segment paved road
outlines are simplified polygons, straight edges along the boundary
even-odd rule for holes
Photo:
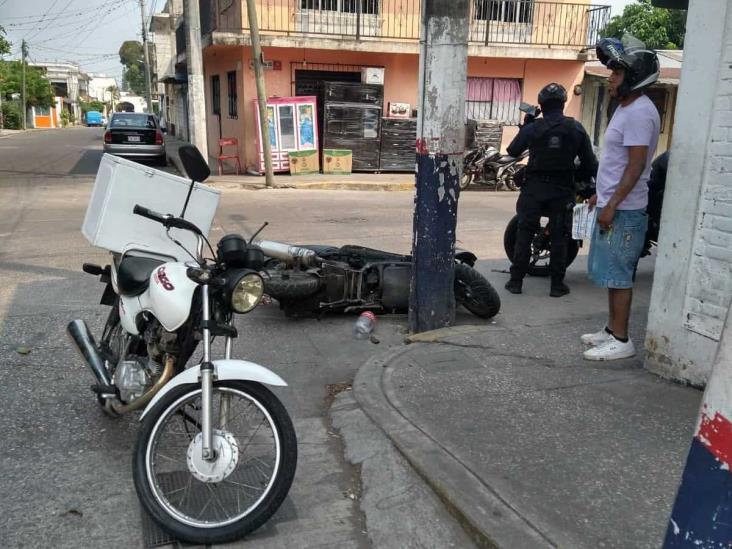
[[[109,420],[96,408],[88,387],[92,379],[68,345],[64,330],[67,321],[80,316],[99,328],[107,311],[97,304],[102,288],[95,279],[80,272],[82,261],[105,262],[106,252],[90,247],[79,231],[101,154],[101,130],[81,128],[18,135],[0,139],[0,409],[4,420],[0,429],[4,452],[0,458],[3,526],[0,547],[141,546],[141,521],[130,473],[131,452],[137,431],[136,417]],[[332,431],[327,414],[326,385],[351,381],[357,368],[374,352],[402,342],[405,322],[404,316],[382,317],[378,330],[381,345],[353,341],[350,334],[352,318],[329,317],[323,320],[287,321],[276,307],[261,307],[238,322],[243,337],[237,342],[235,354],[269,366],[291,383],[289,388],[278,392],[295,419],[300,448],[298,472],[289,498],[274,519],[241,547],[365,547],[370,545],[359,503],[347,496],[358,491],[357,472],[344,461],[340,438]],[[225,190],[213,233],[215,239],[230,231],[251,234],[264,221],[271,222],[264,236],[293,242],[352,243],[407,253],[411,244],[412,192],[393,192],[267,190],[263,191]],[[505,277],[490,271],[508,267],[502,252],[502,230],[513,211],[515,194],[465,193],[460,201],[459,246],[475,251],[482,260],[482,269],[500,288]],[[461,311],[459,322],[475,322],[474,318]],[[529,285],[527,292],[546,292],[547,288]],[[30,355],[19,354],[19,347],[28,347]]]

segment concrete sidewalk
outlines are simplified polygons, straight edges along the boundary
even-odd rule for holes
[[[479,545],[512,549],[547,547],[586,548],[614,547],[633,548],[658,547],[662,541],[692,434],[702,393],[660,379],[644,370],[641,357],[610,363],[584,362],[579,334],[600,328],[605,320],[600,305],[605,297],[577,275],[569,281],[574,293],[561,301],[545,297],[549,281],[528,278],[524,296],[501,295],[505,306],[495,325],[464,326],[415,337],[412,344],[372,358],[360,369],[354,383],[354,396],[368,416],[377,424]],[[649,273],[642,273],[631,337],[642,348]]]
[[[275,174],[275,188],[291,188],[317,190],[358,190],[381,191],[413,191],[415,182],[413,173],[384,173],[380,174],[366,173],[356,173],[349,175],[314,174],[302,175]],[[244,173],[240,175],[217,175],[215,165],[212,169],[212,174],[206,183],[218,188],[231,189],[262,190],[267,189],[264,175],[251,175]],[[178,148],[186,143],[172,136],[166,136],[166,153],[170,162],[179,172],[183,173],[178,154]]]

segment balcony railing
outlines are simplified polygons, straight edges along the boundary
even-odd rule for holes
[[[257,0],[257,16],[261,33],[290,36],[317,36],[351,40],[370,39],[385,39],[399,41],[418,41],[420,31],[420,0]],[[485,44],[557,45],[573,47],[582,47],[594,44],[609,22],[610,6],[524,0],[473,0],[471,4],[469,42]],[[242,32],[248,30],[248,21],[243,10],[241,28],[218,28],[223,32]]]

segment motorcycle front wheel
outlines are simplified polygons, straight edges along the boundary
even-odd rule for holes
[[[455,277],[454,287],[456,302],[464,307],[472,313],[480,318],[489,319],[496,315],[500,310],[501,303],[499,295],[486,278],[473,268],[464,264],[456,263],[454,275]]]
[[[161,528],[180,541],[197,544],[221,543],[236,540],[260,527],[277,511],[287,494],[294,478],[297,459],[297,443],[292,423],[283,405],[269,390],[257,383],[230,380],[214,383],[212,396],[213,444],[216,454],[214,461],[202,459],[201,408],[201,389],[199,385],[188,385],[175,388],[164,396],[144,420],[135,451],[133,466],[133,478],[140,502]]]
[[[460,182],[459,187],[461,191],[463,191],[467,189],[472,182],[473,181],[474,175],[470,173],[467,173],[463,172]]]

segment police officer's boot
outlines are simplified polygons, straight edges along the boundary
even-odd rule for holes
[[[551,282],[550,297],[561,297],[570,293],[570,288],[564,283],[562,279],[555,279],[553,278]]]
[[[522,294],[522,279],[515,278],[511,278],[505,285],[505,287],[510,293],[515,294]]]

